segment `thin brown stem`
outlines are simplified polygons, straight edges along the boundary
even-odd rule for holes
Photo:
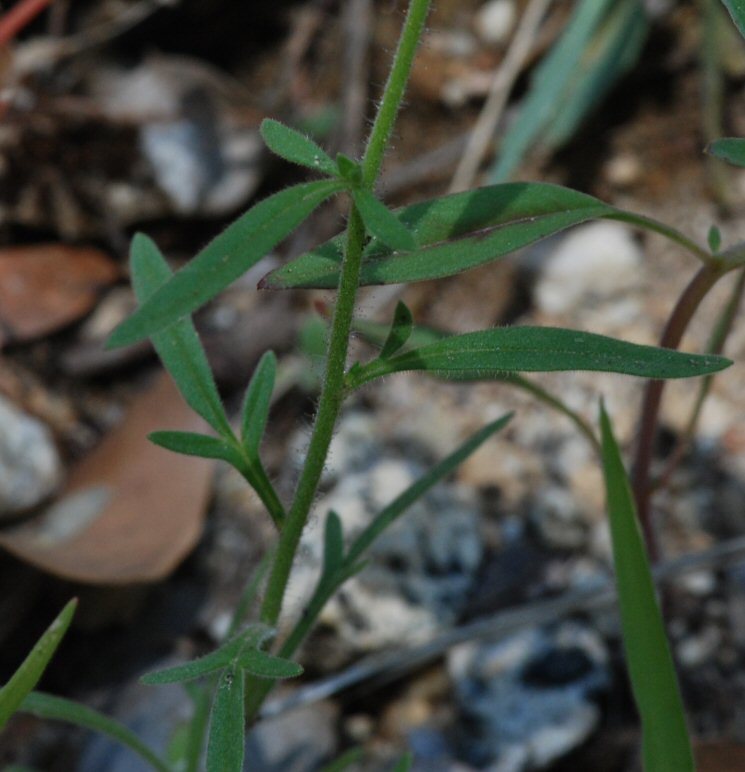
[[[657,562],[660,557],[660,551],[651,510],[652,487],[650,483],[651,466],[654,452],[654,445],[657,434],[659,412],[665,381],[659,380],[650,380],[646,385],[640,418],[636,456],[632,474],[632,485],[638,514],[652,562]],[[675,350],[679,345],[688,325],[705,296],[724,273],[721,267],[710,264],[702,267],[685,288],[671,314],[661,337],[660,346]]]

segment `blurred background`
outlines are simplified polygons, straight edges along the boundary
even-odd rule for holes
[[[303,130],[332,152],[358,156],[406,11],[404,0],[55,0],[3,2],[0,11],[0,680],[5,680],[67,599],[81,598],[75,622],[43,680],[43,689],[80,700],[120,719],[156,748],[166,748],[190,713],[181,687],[145,687],[137,681],[143,672],[207,652],[226,633],[232,609],[274,534],[259,502],[233,469],[157,449],[146,440],[148,431],[198,427],[146,344],[109,352],[103,341],[135,305],[127,277],[127,244],[138,229],[150,234],[176,269],[252,202],[305,175],[268,154],[257,131],[267,115]],[[593,447],[568,418],[504,383],[461,385],[398,375],[355,394],[342,416],[318,504],[290,588],[290,613],[299,611],[321,562],[321,515],[332,507],[353,531],[479,426],[514,408],[517,419],[414,508],[376,547],[368,569],[338,593],[300,657],[307,675],[277,693],[270,718],[249,736],[247,770],[274,772],[317,770],[351,747],[361,748],[357,769],[384,770],[408,747],[419,771],[639,770],[638,725],[623,665],[617,614],[611,602],[595,602],[613,579],[602,482]],[[703,156],[705,144],[719,135],[745,135],[745,46],[717,0],[437,0],[433,9],[379,189],[392,206],[506,180],[541,180],[567,185],[674,225],[703,244],[715,223],[727,244],[745,237],[745,173]],[[666,618],[703,770],[745,770],[745,548],[745,399],[735,367],[714,381],[692,440],[684,441],[698,386],[675,383],[666,391],[657,463],[667,482],[654,501],[667,570]],[[673,304],[695,268],[691,258],[664,240],[600,221],[541,242],[505,260],[443,282],[367,290],[360,295],[359,319],[385,322],[402,296],[419,323],[457,333],[505,324],[554,324],[655,344]],[[260,353],[272,347],[280,358],[279,382],[264,455],[283,496],[291,495],[317,394],[328,292],[257,293],[262,275],[342,229],[339,202],[328,205],[194,319],[232,416]],[[127,751],[80,731],[19,714],[0,738],[2,767],[57,772],[135,772],[143,768]],[[539,379],[593,426],[602,394],[627,449],[632,445],[641,394],[641,382],[614,376],[569,373]],[[703,350],[735,278],[715,290],[700,311],[682,347]],[[724,353],[738,361],[745,345],[740,311]],[[364,358],[372,351],[360,337],[353,352]],[[695,553],[694,566],[675,561]]]

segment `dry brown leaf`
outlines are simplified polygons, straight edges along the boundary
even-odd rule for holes
[[[200,537],[211,485],[212,462],[202,459],[180,456],[153,445],[147,438],[147,433],[162,429],[202,432],[205,424],[186,405],[169,377],[163,373],[149,390],[137,398],[122,424],[104,438],[100,445],[73,470],[66,488],[57,502],[41,515],[16,527],[0,531],[0,545],[19,558],[48,572],[75,581],[98,584],[117,585],[160,580],[171,572],[192,549]]]
[[[745,745],[723,741],[697,742],[694,747],[697,769],[701,772],[730,772],[745,771]]]
[[[119,269],[107,255],[95,249],[71,247],[57,244],[0,249],[0,344],[25,341],[46,335],[76,320],[91,310],[97,299],[100,289],[114,282],[119,276]]]

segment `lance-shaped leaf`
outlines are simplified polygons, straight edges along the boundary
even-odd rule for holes
[[[745,139],[737,138],[723,138],[711,142],[707,147],[707,153],[731,164],[742,167],[745,166]]]
[[[260,130],[261,135],[269,149],[278,156],[292,163],[306,167],[335,177],[339,173],[336,164],[320,146],[307,136],[273,119],[266,119],[261,123]]]
[[[152,336],[152,342],[163,364],[170,374],[184,398],[191,408],[202,417],[222,436],[231,436],[232,432],[216,387],[214,379],[201,343],[191,320],[187,318],[175,323],[168,328]],[[134,290],[141,307],[165,285],[173,275],[165,259],[153,241],[143,234],[137,234],[132,241],[130,259],[130,265]]]
[[[147,435],[151,442],[170,451],[186,455],[223,460],[235,466],[240,466],[242,462],[237,450],[229,443],[221,439],[196,433],[176,431],[158,431]]]
[[[211,242],[164,286],[157,291],[130,317],[115,330],[108,342],[109,347],[123,346],[152,335],[177,320],[191,313],[215,296],[254,265],[288,235],[326,199],[345,188],[344,182],[323,180],[289,187],[260,202],[239,218]]]
[[[642,720],[644,767],[650,772],[693,772],[694,766],[681,697],[660,611],[656,599],[654,586],[627,476],[608,416],[601,406],[602,453],[623,635],[628,667],[635,699]]]
[[[362,183],[363,174],[361,165],[343,153],[337,153],[336,160],[340,176],[352,185],[357,186]]]
[[[363,188],[357,188],[352,191],[354,202],[369,233],[376,237],[381,243],[394,250],[405,251],[414,249],[416,245],[413,235],[394,213],[390,210],[369,191]]]
[[[211,714],[207,753],[207,772],[242,772],[245,746],[244,728],[245,714],[244,689],[244,675],[234,666],[225,670],[221,676],[216,690]]]
[[[361,270],[361,285],[413,282],[450,276],[489,262],[569,227],[594,218],[623,216],[622,212],[589,195],[551,184],[539,183],[508,183],[455,194],[419,203],[397,211],[396,216],[411,232],[420,247],[412,251],[394,253],[376,238],[367,246]],[[260,287],[274,289],[299,288],[333,288],[337,287],[343,251],[343,238],[337,237],[268,274],[261,282]]]
[[[745,3],[741,0],[722,0],[739,30],[741,34],[745,37]]]
[[[0,690],[0,729],[4,726],[12,715],[16,712],[23,701],[37,684],[69,627],[77,606],[77,600],[74,599],[67,604],[40,638],[22,663],[9,680]]]
[[[86,706],[67,699],[40,692],[32,692],[24,700],[20,708],[21,712],[28,713],[44,719],[60,721],[104,735],[127,748],[159,772],[172,772],[171,767],[162,760],[149,748],[126,726]]]
[[[414,760],[413,754],[411,752],[407,752],[399,759],[393,768],[392,772],[409,772],[412,768]]]
[[[509,327],[452,336],[418,348],[406,351],[388,359],[378,359],[364,366],[353,367],[348,376],[348,386],[355,388],[377,377],[403,371],[424,370],[443,377],[452,377],[461,380],[478,380],[500,377],[509,372],[535,372],[580,370],[612,372],[656,379],[681,378],[707,374],[719,371],[730,365],[731,361],[719,356],[689,354],[672,350],[640,345],[586,332],[557,328],[531,327]]]
[[[259,445],[263,436],[268,418],[275,381],[277,361],[273,352],[268,351],[261,358],[253,374],[247,389],[242,410],[242,444],[251,457],[258,458]]]
[[[404,302],[399,301],[396,308],[392,324],[390,330],[381,350],[380,357],[383,359],[389,358],[403,347],[409,339],[412,333],[413,327],[413,318],[411,312]]]
[[[237,657],[237,663],[239,667],[251,675],[270,680],[282,680],[297,677],[303,673],[303,668],[298,664],[289,660],[271,655],[258,649],[248,649]]]
[[[257,649],[273,636],[274,631],[265,625],[256,623],[249,625],[246,629],[214,651],[202,657],[183,664],[167,668],[147,674],[141,678],[142,682],[148,685],[153,685],[188,682],[212,673],[235,663],[240,654],[250,649]]]

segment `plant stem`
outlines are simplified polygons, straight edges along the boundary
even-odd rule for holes
[[[646,386],[642,406],[636,456],[632,474],[632,484],[638,515],[644,534],[651,559],[654,563],[661,557],[651,512],[652,487],[650,483],[650,472],[657,430],[660,405],[665,382],[661,380],[649,380]],[[727,269],[714,265],[705,265],[699,270],[680,296],[661,337],[660,346],[673,349],[677,348],[690,321],[704,298],[717,281],[724,275]]]
[[[279,617],[292,566],[320,479],[344,395],[344,380],[349,338],[361,265],[365,229],[356,207],[352,204],[347,230],[346,246],[332,323],[321,395],[309,446],[292,505],[284,522],[261,610],[261,619],[268,624],[275,627]],[[364,182],[371,189],[375,184],[407,83],[416,49],[424,27],[431,0],[411,0],[390,74],[370,136],[362,165]],[[253,720],[269,688],[254,682],[254,692],[248,698],[248,721]]]

